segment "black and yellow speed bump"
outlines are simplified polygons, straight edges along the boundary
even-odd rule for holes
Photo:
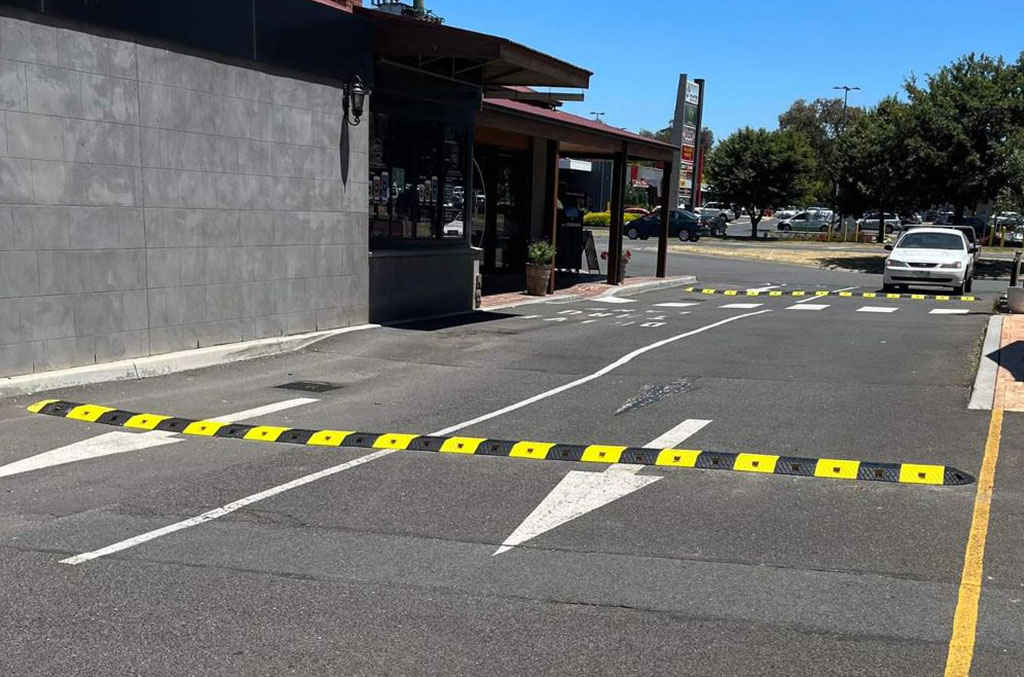
[[[670,468],[689,468],[847,480],[854,480],[941,486],[967,485],[975,481],[971,475],[950,466],[901,463],[879,463],[851,460],[793,457],[756,453],[738,453],[702,450],[641,448],[613,445],[580,445],[518,440],[505,440],[452,436],[429,436],[401,433],[382,433],[327,429],[316,430],[182,418],[152,413],[139,413],[106,406],[55,400],[44,400],[27,407],[33,413],[142,431],[161,430],[188,436],[230,438],[260,443],[276,443],[328,448],[345,447],[400,450],[606,464],[636,464]]]
[[[941,302],[975,302],[981,300],[977,297],[970,295],[941,295],[898,293],[888,293],[817,290],[763,291],[756,289],[741,290],[732,289],[705,288],[690,286],[681,289],[686,292],[707,295],[739,296],[756,297],[831,297],[874,299],[886,299],[933,300]]]

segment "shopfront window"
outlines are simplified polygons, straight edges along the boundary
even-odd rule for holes
[[[411,118],[390,112],[376,112],[371,117],[369,165],[369,181],[370,237],[372,241],[456,241],[465,239],[463,220],[466,185],[464,174],[466,164],[467,132],[464,126],[437,121]]]

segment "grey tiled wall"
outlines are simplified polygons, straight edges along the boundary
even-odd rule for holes
[[[270,74],[151,47],[0,17],[0,377],[210,345],[364,323],[368,314],[366,124],[347,129],[348,176],[341,177],[341,89]]]

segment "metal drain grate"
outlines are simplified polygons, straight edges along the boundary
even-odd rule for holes
[[[322,393],[327,392],[341,388],[341,385],[327,382],[313,381],[298,381],[277,386],[275,388],[315,393]]]

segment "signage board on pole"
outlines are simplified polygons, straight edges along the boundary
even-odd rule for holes
[[[692,126],[684,125],[682,132],[682,145],[687,146],[694,146],[696,141],[696,128]]]
[[[700,88],[696,82],[688,81],[686,89],[685,100],[687,104],[691,104],[697,106],[699,102]]]

